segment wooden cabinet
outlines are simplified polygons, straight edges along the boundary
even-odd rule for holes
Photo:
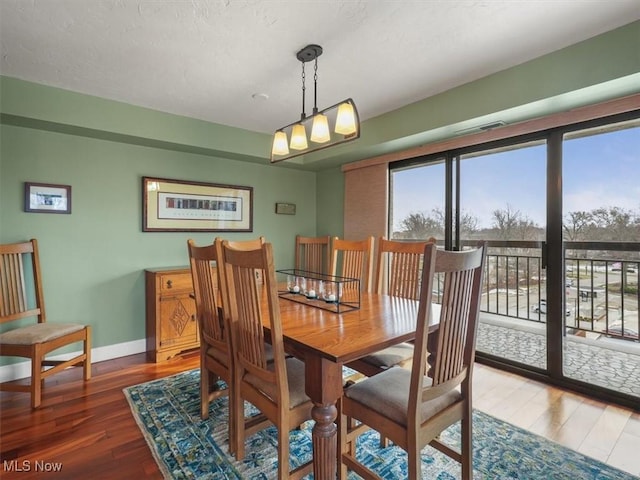
[[[199,334],[196,316],[195,303],[191,295],[193,291],[191,273],[189,267],[175,267],[173,268],[157,268],[145,270],[146,294],[146,346],[149,359],[158,362],[166,360],[183,351],[199,347]]]

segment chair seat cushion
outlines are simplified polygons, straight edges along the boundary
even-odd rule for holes
[[[384,349],[380,351],[362,358],[362,361],[374,366],[381,368],[388,368],[410,359],[413,357],[414,347],[411,343],[402,343]]]
[[[293,408],[306,402],[310,401],[309,397],[305,394],[305,363],[295,358],[291,357],[285,359],[288,384],[289,388],[290,408]],[[272,399],[275,399],[276,393],[276,385],[272,383],[268,383],[254,375],[248,374],[245,380],[250,383],[263,392]],[[274,365],[272,362],[268,367],[270,370],[274,370]]]
[[[9,345],[30,345],[47,342],[63,336],[83,330],[85,326],[80,324],[58,323],[49,323],[45,322],[17,328],[0,334],[0,344]]]
[[[379,412],[400,425],[407,426],[407,412],[411,374],[410,370],[398,367],[394,367],[372,377],[367,378],[345,389],[345,396],[367,406],[371,409]],[[421,409],[422,423],[462,398],[459,389],[454,389],[434,399],[423,403]],[[423,387],[429,387],[432,383],[432,379],[424,376]],[[353,417],[357,418],[357,412]]]

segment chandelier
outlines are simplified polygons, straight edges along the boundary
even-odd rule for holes
[[[321,111],[317,107],[317,84],[318,58],[323,52],[322,46],[311,44],[297,52],[296,57],[302,64],[302,111],[300,120],[278,129],[274,134],[270,162],[275,163],[329,147],[357,139],[360,135],[360,126],[358,113],[354,102],[350,97]],[[314,103],[312,114],[307,117],[305,110],[305,95],[306,89],[305,63],[314,61]]]

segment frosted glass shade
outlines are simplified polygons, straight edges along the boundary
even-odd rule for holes
[[[289,149],[288,145],[287,136],[284,131],[280,130],[275,132],[272,149],[272,155],[289,155]]]
[[[330,139],[330,134],[327,116],[323,114],[316,114],[313,118],[313,122],[310,140],[316,143],[327,143]]]
[[[360,137],[360,125],[357,107],[350,97],[323,110],[317,111],[314,106],[314,113],[309,116],[302,116],[302,118],[275,130],[273,138],[273,143],[270,162],[274,163],[299,157],[337,145],[355,140]],[[304,164],[305,159],[301,159],[299,163]],[[309,161],[316,160],[312,156]],[[305,136],[309,133],[310,137]]]
[[[308,145],[306,135],[306,131],[304,125],[300,124],[293,125],[290,144],[290,148],[296,150],[303,150],[308,148]]]
[[[353,107],[350,103],[346,103],[339,104],[336,120],[335,132],[343,135],[347,135],[355,133],[357,129],[356,124],[355,115]]]

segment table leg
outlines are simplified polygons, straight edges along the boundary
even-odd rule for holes
[[[327,479],[335,479],[337,472],[337,425],[334,423],[337,417],[337,409],[335,404],[325,405],[320,405],[314,404],[311,414],[315,424],[312,432],[313,450],[314,472],[314,478]]]
[[[306,392],[313,402],[311,414],[315,424],[312,431],[314,474],[314,480],[335,480],[337,472],[337,427],[335,423],[337,416],[337,403],[342,394],[342,365],[320,357],[308,355],[305,357],[306,373]]]

